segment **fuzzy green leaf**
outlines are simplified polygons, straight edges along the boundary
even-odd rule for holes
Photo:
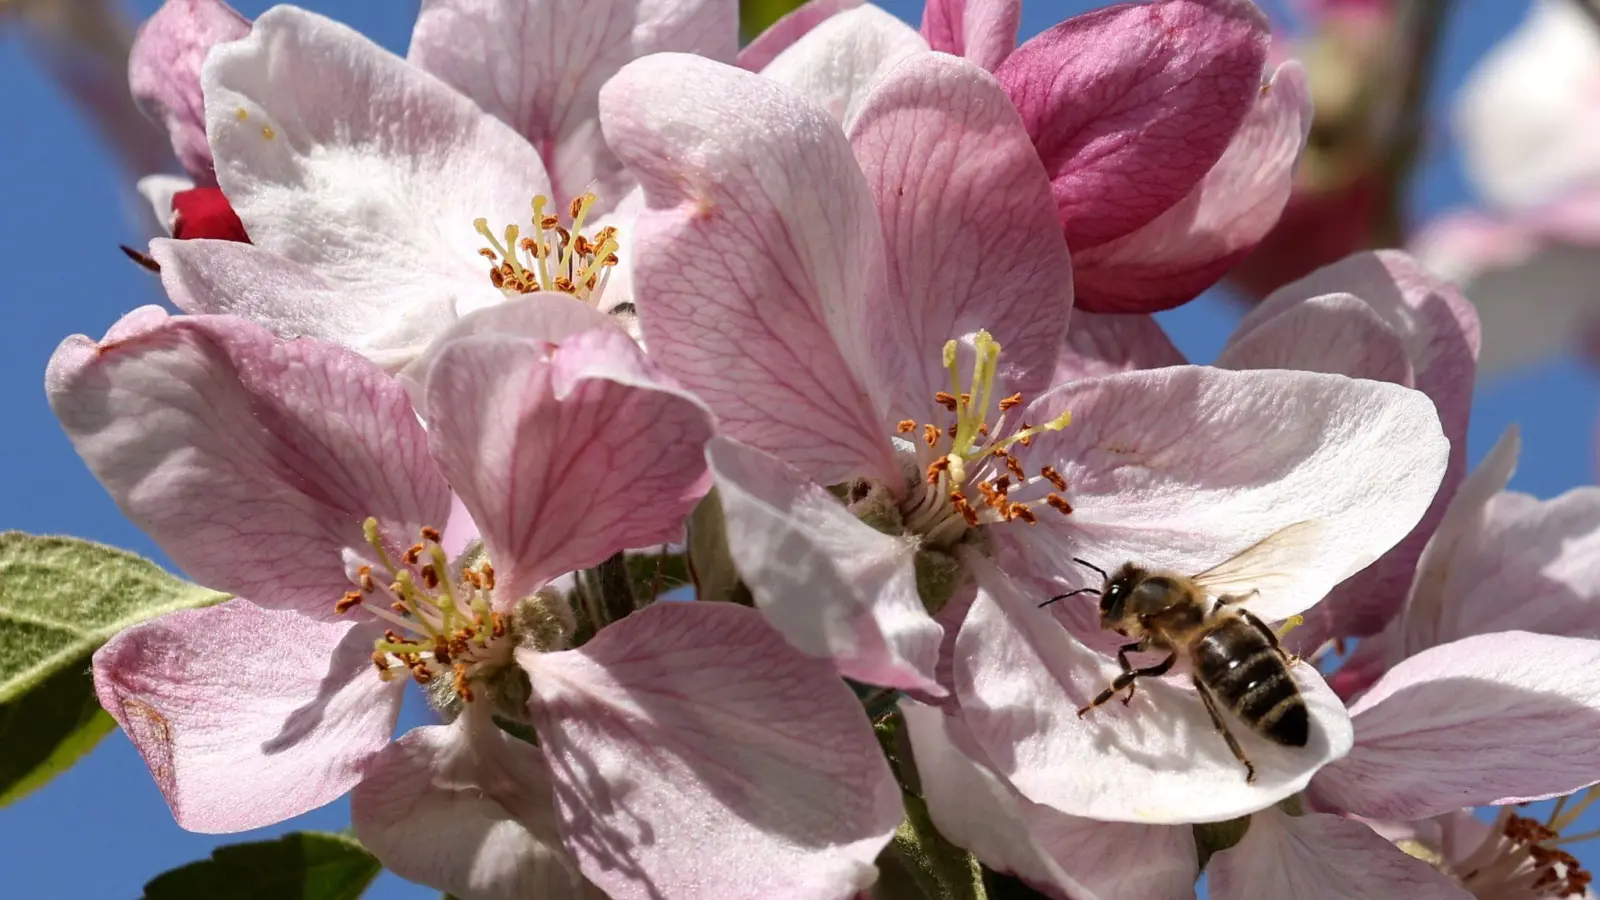
[[[740,0],[740,17],[741,35],[745,41],[751,40],[784,15],[803,4],[803,0]]]
[[[75,539],[0,532],[0,732],[7,736],[0,744],[0,806],[19,798],[70,766],[115,726],[112,718],[98,708],[89,671],[92,653],[119,630],[160,614],[219,602],[227,596],[187,583],[133,553]]]
[[[159,875],[144,886],[144,900],[190,900],[195,897],[210,900],[357,900],[382,870],[379,862],[358,841],[344,835],[315,832],[295,832],[276,840],[221,846],[214,851],[210,859],[192,863]]]

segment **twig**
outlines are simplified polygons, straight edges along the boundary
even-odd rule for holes
[[[1405,0],[1400,4],[1394,44],[1389,58],[1396,77],[1391,91],[1385,93],[1392,101],[1378,109],[1374,132],[1383,151],[1380,181],[1384,203],[1374,230],[1375,243],[1379,246],[1399,246],[1405,242],[1407,187],[1422,148],[1427,114],[1426,103],[1432,85],[1436,58],[1444,28],[1452,6],[1451,0]]]

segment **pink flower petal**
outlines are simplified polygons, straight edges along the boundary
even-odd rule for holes
[[[1452,633],[1447,624],[1460,620],[1460,611],[1454,608],[1475,585],[1450,583],[1453,568],[1472,561],[1475,551],[1486,550],[1498,556],[1496,551],[1481,544],[1487,525],[1489,504],[1502,494],[1515,471],[1521,447],[1520,430],[1512,424],[1476,468],[1463,480],[1417,559],[1414,578],[1398,617],[1398,639],[1393,643],[1390,664],[1425,649],[1473,633],[1467,632]],[[1505,555],[1508,559],[1532,549],[1519,541],[1516,550]],[[1498,592],[1487,591],[1474,597],[1499,602]],[[1518,594],[1528,587],[1529,583],[1518,584]],[[1456,591],[1447,593],[1447,587],[1455,587]]]
[[[777,56],[823,21],[837,14],[860,6],[865,0],[808,0],[788,12],[742,48],[737,55],[737,65],[750,71],[760,72]]]
[[[866,184],[840,128],[815,105],[757,75],[695,57],[662,54],[631,63],[602,91],[602,119],[608,138],[642,181],[648,205],[636,225],[634,280],[643,331],[653,358],[716,411],[720,432],[776,454],[826,485],[860,474],[897,477],[882,412],[863,384],[872,369],[869,362],[887,343],[866,304],[882,292],[882,231]]]
[[[1172,343],[1160,325],[1149,315],[1108,315],[1076,311],[1073,316],[1050,383],[1059,385],[1076,380],[1127,371],[1183,365],[1188,362]]]
[[[558,575],[595,564],[623,549],[664,543],[680,538],[683,519],[710,487],[703,446],[712,435],[712,416],[697,399],[671,386],[628,336],[613,326],[569,337],[556,348],[529,339],[486,335],[453,341],[440,350],[427,384],[431,444],[437,459],[479,527],[507,597],[523,598]]]
[[[1289,308],[1274,310],[1274,314],[1260,322],[1245,321],[1216,358],[1215,366],[1232,369],[1289,369],[1320,372],[1388,382],[1409,387],[1414,386],[1415,377],[1405,338],[1369,302],[1347,293],[1334,293],[1306,299]]]
[[[221,0],[168,0],[142,25],[133,42],[128,59],[128,81],[134,99],[149,116],[156,119],[166,128],[179,163],[196,182],[208,187],[216,184],[212,153],[206,137],[206,121],[201,85],[201,67],[210,49],[217,44],[240,39],[250,32],[250,22]]]
[[[1021,0],[930,0],[925,4],[921,32],[931,49],[965,57],[974,64],[992,72],[1015,50],[1021,18]]]
[[[1310,740],[1305,748],[1284,747],[1256,734],[1228,712],[1223,716],[1257,771],[1254,783],[1247,782],[1244,767],[1233,757],[1187,680],[1144,679],[1132,704],[1108,703],[1081,719],[1076,714],[1118,674],[1114,662],[1077,641],[1030,597],[1025,597],[987,561],[972,555],[967,560],[978,578],[980,593],[956,641],[955,680],[963,717],[994,768],[1030,800],[1079,817],[1146,824],[1174,824],[1224,820],[1265,807],[1303,789],[1318,768],[1344,755],[1351,746],[1351,727],[1342,705],[1309,664],[1292,668],[1311,717]]]
[[[1472,895],[1454,884],[1427,863],[1406,854],[1363,823],[1323,813],[1292,817],[1270,808],[1252,816],[1247,834],[1236,846],[1217,853],[1207,867],[1211,896],[1217,900],[1343,900],[1357,896],[1366,900],[1472,900]]]
[[[384,297],[344,292],[313,269],[252,245],[223,240],[156,240],[151,242],[150,253],[161,266],[161,279],[171,301],[182,311],[197,315],[237,315],[263,326],[282,338],[307,337],[348,346],[389,369],[405,364],[428,341],[434,331],[454,317],[447,297],[431,308],[438,315],[397,318]]]
[[[995,72],[1022,115],[1052,181],[1060,217],[1075,253],[1126,235],[1155,219],[1189,194],[1219,160],[1256,100],[1269,39],[1266,18],[1249,0],[1162,0],[1115,6],[1072,18],[1024,43]]]
[[[167,235],[172,235],[173,199],[177,194],[194,189],[196,185],[189,177],[163,174],[154,174],[139,178],[136,184],[136,190],[142,198],[150,204],[150,208],[155,220]]]
[[[217,606],[168,614],[120,632],[95,653],[93,667],[98,698],[141,752],[181,827],[203,833],[236,832],[269,825],[308,811],[336,799],[356,784],[368,759],[389,741],[399,711],[402,683],[382,684],[369,659],[380,630],[370,625],[321,623],[296,613],[267,610],[241,599]]]
[[[1176,367],[1106,376],[1065,385],[1038,399],[1023,418],[1031,422],[1047,421],[1067,409],[1074,414],[1070,427],[1036,437],[1020,461],[1029,472],[1050,463],[1069,484],[1064,496],[1075,507],[1071,516],[1041,515],[1036,527],[1011,522],[994,528],[998,555],[1011,572],[1052,579],[1071,587],[1098,585],[1098,578],[1070,560],[1075,555],[1108,569],[1129,561],[1190,574],[1203,572],[1285,527],[1313,519],[1323,523],[1314,548],[1281,561],[1275,576],[1262,578],[1244,606],[1271,622],[1313,607],[1335,585],[1372,563],[1411,530],[1433,497],[1449,451],[1431,403],[1420,393],[1393,385],[1322,374],[1280,371],[1233,372],[1205,367]]]
[[[768,621],[799,649],[812,655],[832,658],[842,674],[866,683],[925,691],[936,697],[945,693],[935,680],[942,630],[927,613],[917,591],[914,567],[915,542],[880,533],[856,518],[837,498],[773,456],[719,436],[710,443],[707,454],[728,526],[729,548],[736,565]]]
[[[293,7],[277,6],[262,15],[247,38],[216,49],[205,68],[208,133],[218,161],[217,177],[255,244],[315,271],[359,304],[387,307],[395,330],[404,334],[449,324],[448,312],[463,313],[504,300],[489,278],[474,220],[482,216],[496,232],[509,223],[527,223],[532,196],[550,191],[540,155],[514,131],[441,82],[338,23]]]
[[[1470,637],[1424,651],[1396,665],[1350,708],[1356,731],[1356,748],[1343,760],[1319,772],[1312,787],[1320,801],[1374,819],[1414,820],[1462,807],[1560,796],[1600,780],[1600,641],[1514,631]]]
[[[1357,254],[1277,291],[1241,323],[1229,347],[1241,347],[1256,339],[1252,333],[1316,297],[1346,292],[1360,298],[1400,337],[1414,377],[1409,384],[1432,399],[1451,448],[1447,470],[1426,514],[1403,540],[1372,566],[1336,588],[1310,617],[1299,641],[1312,643],[1340,635],[1377,633],[1403,604],[1418,558],[1465,473],[1465,448],[1478,346],[1477,320],[1472,307],[1454,287],[1426,273],[1412,258],[1396,250]],[[1294,362],[1284,358],[1276,361],[1286,367],[1341,372],[1360,378],[1385,378],[1380,367],[1340,369],[1352,360],[1342,360],[1332,341],[1311,338],[1299,345]],[[1380,354],[1385,341],[1369,335],[1373,354]],[[1246,363],[1259,369],[1268,361]],[[1393,369],[1393,360],[1381,365]]]
[[[457,89],[526,138],[543,156],[557,205],[587,190],[597,193],[599,212],[612,208],[627,189],[625,173],[603,139],[598,124],[599,87],[631,59],[657,52],[678,51],[732,61],[739,45],[737,0],[586,0],[577,6],[563,0],[424,0],[413,31],[409,60]]]
[[[540,292],[514,301],[487,307],[463,317],[435,337],[423,352],[407,365],[397,376],[412,398],[420,416],[426,421],[430,418],[426,406],[426,384],[440,353],[454,341],[477,336],[507,336],[527,339],[539,344],[557,344],[574,335],[596,329],[616,328],[619,323],[592,306],[573,297],[555,292]]]
[[[358,838],[388,869],[407,879],[425,884],[466,900],[534,897],[555,899],[604,897],[578,873],[576,862],[561,844],[548,767],[540,750],[499,730],[482,704],[472,704],[452,725],[414,728],[378,754],[352,794],[352,819]]]
[[[1222,156],[1188,196],[1145,225],[1115,240],[1077,251],[1073,258],[1085,307],[1099,311],[1146,312],[1175,306],[1194,298],[1250,253],[1276,224],[1290,196],[1294,170],[1312,120],[1311,100],[1305,74],[1297,61],[1282,64],[1261,92]]]
[[[1074,818],[1025,799],[977,758],[982,758],[960,718],[905,699],[899,704],[913,748],[919,784],[935,825],[946,838],[967,849],[988,867],[1012,874],[1051,897],[1105,900],[1194,900],[1197,856],[1192,831],[1187,827],[1135,825]]]
[[[873,87],[878,76],[906,56],[929,49],[920,35],[904,22],[876,6],[869,4],[837,13],[818,24],[772,60],[761,72],[765,78],[796,90],[825,110],[836,122],[850,123],[857,108]]]
[[[1008,390],[1033,395],[1045,389],[1071,312],[1073,271],[1065,242],[1057,228],[1046,175],[1010,102],[990,75],[967,62],[939,53],[918,53],[902,61],[877,80],[849,128],[852,146],[877,203],[889,255],[887,304],[898,336],[882,353],[888,382],[894,373],[905,387],[897,410],[919,422],[934,420],[936,391],[949,390],[949,376],[941,363],[944,343],[986,328],[1004,348],[999,369]]]
[[[900,794],[860,705],[826,662],[809,658],[788,646],[753,610],[725,603],[657,603],[607,627],[581,649],[548,654],[519,649],[517,658],[530,673],[537,730],[551,767],[562,829],[586,876],[611,897],[842,897],[868,886],[877,876],[872,862],[902,820]]]
[[[442,527],[449,508],[449,490],[427,454],[426,437],[399,385],[366,360],[342,348],[311,341],[279,341],[257,326],[231,317],[170,317],[150,306],[126,317],[99,344],[83,336],[69,337],[55,352],[45,379],[50,403],[75,447],[127,516],[194,578],[211,587],[249,597],[265,607],[296,609],[318,618],[335,619],[334,603],[350,586],[340,551],[366,545],[362,523],[370,516],[381,521],[390,540],[404,547],[423,526]]]

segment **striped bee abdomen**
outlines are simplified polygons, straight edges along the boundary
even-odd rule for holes
[[[1193,646],[1193,660],[1197,676],[1219,701],[1254,730],[1277,743],[1288,746],[1305,746],[1309,736],[1309,715],[1305,704],[1284,660],[1273,648],[1266,635],[1242,618],[1230,615],[1215,624]]]

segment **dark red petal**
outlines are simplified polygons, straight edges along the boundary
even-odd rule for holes
[[[180,240],[199,239],[215,239],[251,243],[241,221],[220,189],[213,187],[201,187],[175,193],[172,199],[172,215],[171,230],[173,237]]]

